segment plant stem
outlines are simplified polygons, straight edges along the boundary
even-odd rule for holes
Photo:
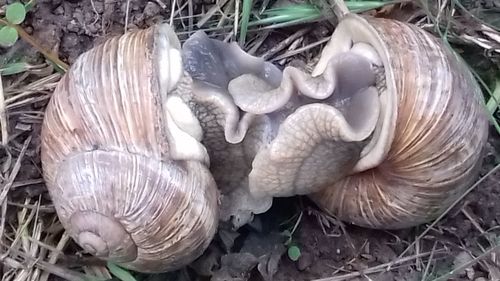
[[[15,28],[18,33],[22,39],[26,41],[41,53],[48,59],[54,63],[66,72],[68,70],[69,66],[58,58],[58,57],[44,49],[40,44],[36,42],[32,36],[28,34],[25,30],[18,25],[15,25],[10,23],[3,19],[0,19],[0,24],[2,24]]]
[[[344,0],[332,0],[333,4],[333,9],[335,13],[339,20],[345,16],[346,15],[350,13],[350,12]]]
[[[500,79],[497,79],[495,84],[495,88],[493,91],[492,97],[488,100],[487,105],[488,111],[489,109],[490,114],[494,114],[498,107],[500,103]]]

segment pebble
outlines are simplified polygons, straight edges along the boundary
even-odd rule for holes
[[[303,271],[307,269],[312,263],[312,258],[310,254],[308,253],[303,252],[297,262],[297,268],[299,271]]]
[[[161,12],[161,7],[156,4],[156,3],[149,1],[146,5],[143,12],[146,18],[149,18],[155,16]]]
[[[66,48],[71,48],[77,46],[79,42],[79,39],[76,33],[70,32],[71,33],[67,33],[63,38],[63,46]]]
[[[54,11],[53,13],[56,15],[63,15],[64,13],[64,7],[61,5],[59,5]]]
[[[94,5],[93,7],[97,13],[102,14],[104,11],[104,4],[102,0],[102,2],[100,1],[94,1]]]

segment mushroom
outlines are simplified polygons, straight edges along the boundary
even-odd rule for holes
[[[70,235],[86,252],[140,272],[164,272],[178,269],[197,259],[210,244],[220,223],[230,221],[237,228],[270,208],[274,197],[308,195],[324,210],[352,223],[379,228],[400,228],[422,223],[437,215],[468,187],[478,172],[480,152],[487,139],[487,117],[479,99],[480,89],[465,65],[438,40],[417,27],[392,20],[377,19],[348,14],[342,18],[312,73],[290,66],[281,69],[262,59],[246,53],[234,43],[226,43],[209,38],[202,32],[195,33],[182,46],[170,26],[163,24],[113,37],[81,55],[60,81],[47,107],[42,129],[42,165],[46,184],[61,222]]]

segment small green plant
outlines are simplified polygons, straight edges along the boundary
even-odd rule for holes
[[[18,41],[19,35],[16,27],[24,21],[27,13],[31,8],[33,4],[33,1],[31,1],[26,4],[21,3],[23,2],[15,2],[10,4],[6,6],[5,12],[5,16],[0,22],[0,45],[4,47],[9,47],[13,45]]]
[[[300,258],[301,254],[300,248],[297,246],[294,245],[289,247],[287,252],[288,256],[292,261],[296,261]]]
[[[283,235],[289,238],[284,242],[284,244],[287,248],[287,254],[290,260],[294,261],[294,262],[298,260],[299,259],[301,255],[301,251],[300,249],[293,240],[293,234],[290,230],[286,230],[282,232],[282,236]]]
[[[303,213],[301,212],[300,211],[299,216],[294,225],[291,229],[286,229],[280,234],[288,238],[287,239],[284,243],[284,244],[287,248],[287,254],[290,260],[294,261],[294,262],[298,260],[299,259],[301,255],[301,251],[300,249],[294,241],[293,236],[293,235],[297,228],[301,220]]]
[[[85,275],[84,280],[87,281],[104,281],[108,280],[125,281],[137,281],[137,279],[127,270],[111,262],[107,262],[106,266],[108,270],[111,274],[113,276],[112,279],[104,279],[101,277]]]

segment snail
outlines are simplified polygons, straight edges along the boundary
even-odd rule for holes
[[[197,120],[175,101],[168,99],[167,93],[173,90],[182,75],[180,43],[171,28],[162,25],[112,38],[80,56],[58,84],[47,107],[42,128],[41,158],[45,181],[61,223],[76,242],[87,252],[112,261],[130,269],[143,272],[169,271],[183,266],[205,250],[217,229],[217,192],[215,183],[206,165],[208,158],[206,151],[199,143],[200,131]]]
[[[466,64],[437,38],[416,26],[390,19],[366,17],[348,13],[340,21],[310,76],[297,75],[295,68],[285,69],[283,78],[279,87],[274,87],[272,82],[249,75],[235,78],[228,87],[236,102],[244,110],[261,114],[273,113],[290,97],[287,104],[299,102],[281,123],[272,140],[261,147],[253,160],[249,180],[250,193],[254,196],[269,197],[307,195],[324,211],[342,220],[363,227],[387,229],[401,229],[421,224],[436,218],[471,186],[479,174],[482,152],[488,138],[488,118],[482,99],[481,89]]]
[[[274,197],[308,195],[324,210],[352,223],[377,228],[401,228],[425,222],[440,212],[469,185],[478,172],[480,152],[486,141],[488,121],[479,99],[480,89],[464,64],[431,35],[406,23],[349,14],[341,19],[312,73],[292,66],[281,69],[269,62],[246,53],[236,44],[211,39],[201,31],[194,33],[182,46],[173,29],[165,23],[111,38],[81,55],[59,82],[47,106],[42,128],[41,156],[45,182],[61,222],[70,235],[86,252],[139,272],[162,272],[176,270],[192,262],[204,252],[214,237],[220,222],[230,221],[237,228],[270,208]]]

